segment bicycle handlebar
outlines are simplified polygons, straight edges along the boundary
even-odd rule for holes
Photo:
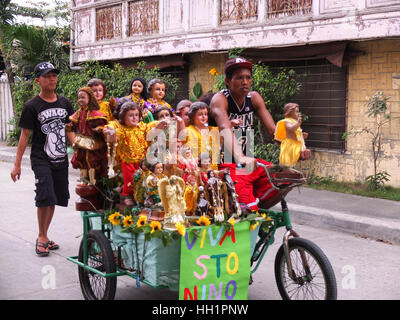
[[[266,165],[260,162],[257,162],[257,165],[261,167],[265,170],[266,173],[270,183],[273,188],[277,190],[281,190],[283,188],[280,188],[274,184],[269,168],[273,168],[274,167],[280,169],[284,167],[280,167],[282,166],[272,164],[269,166]],[[290,170],[303,176],[304,177],[303,173],[293,168],[290,168]],[[295,184],[291,184],[290,187],[294,187],[295,186],[303,184],[301,183],[293,183]]]
[[[275,185],[272,180],[272,178],[269,171],[268,166],[260,162],[257,162],[257,165],[263,168],[265,171],[268,177],[268,179],[272,187],[277,190],[280,190],[280,188]],[[271,167],[273,166],[272,164]]]

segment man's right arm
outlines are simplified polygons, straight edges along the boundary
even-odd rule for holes
[[[17,149],[16,157],[13,170],[11,172],[11,179],[15,182],[20,179],[21,171],[21,167],[22,157],[24,153],[29,140],[29,137],[31,130],[23,128],[22,129]]]

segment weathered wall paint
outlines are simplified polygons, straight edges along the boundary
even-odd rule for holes
[[[400,3],[396,1],[386,1],[370,0],[366,2],[353,0],[342,1],[314,0],[312,14],[270,19],[260,13],[259,18],[255,21],[230,22],[218,23],[219,10],[218,5],[218,0],[211,0],[207,2],[195,0],[186,1],[178,0],[160,0],[160,33],[143,36],[128,37],[125,29],[121,39],[102,41],[95,41],[95,11],[97,7],[122,3],[123,15],[127,13],[127,1],[112,1],[108,0],[79,5],[73,7],[75,23],[79,24],[73,34],[72,63],[75,64],[90,59],[104,60],[123,59],[147,56],[227,50],[234,47],[274,47],[299,45],[331,41],[365,39],[400,36]],[[129,19],[123,16],[122,20],[125,25]],[[260,0],[260,4],[266,4],[265,0]],[[88,10],[92,13],[89,19]]]

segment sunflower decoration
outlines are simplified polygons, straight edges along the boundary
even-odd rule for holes
[[[262,216],[261,217],[265,219],[266,219],[266,214],[264,213],[260,215]],[[268,217],[270,221],[270,219],[272,218]]]
[[[132,215],[127,215],[129,216],[124,217],[123,222],[123,227],[127,227],[133,225]]]
[[[178,221],[175,225],[179,234],[182,236],[185,236],[186,230],[185,226],[181,223],[179,222]]]
[[[260,222],[256,222],[250,225],[250,230],[252,231],[256,229],[259,223]]]
[[[116,212],[112,214],[108,217],[109,222],[110,222],[115,226],[120,225],[121,221],[121,216],[120,212]]]
[[[147,216],[140,216],[137,222],[137,227],[141,227],[146,225],[147,221]]]
[[[232,226],[234,226],[235,222],[235,220],[232,216],[228,221],[228,223]]]
[[[196,219],[196,223],[201,226],[206,226],[210,225],[211,222],[210,222],[209,218],[205,216],[201,216],[197,221]]]
[[[156,231],[161,231],[162,227],[161,223],[158,221],[152,221],[150,224],[150,226],[152,229],[150,233],[151,234],[152,234]]]

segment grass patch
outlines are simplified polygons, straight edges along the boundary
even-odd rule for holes
[[[377,190],[371,190],[368,184],[359,182],[354,183],[346,182],[341,182],[335,181],[331,178],[316,179],[310,180],[304,186],[319,190],[324,190],[344,193],[357,195],[369,197],[400,201],[400,188],[396,188],[391,186],[384,186]]]

